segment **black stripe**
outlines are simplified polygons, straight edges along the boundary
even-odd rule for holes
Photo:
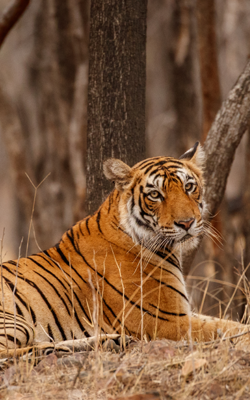
[[[74,291],[74,294],[77,300],[79,305],[86,317],[91,324],[91,320],[90,318],[86,312],[76,293]]]
[[[49,336],[51,337],[50,341],[53,342],[51,341],[55,341],[54,335],[53,334],[52,329],[49,323],[48,323],[47,327]]]
[[[136,308],[141,309],[141,307],[130,299],[126,294],[121,292],[112,284],[108,281],[106,277],[101,274],[96,270],[89,264],[81,253],[80,254],[84,259],[86,264],[104,280],[108,285],[122,297],[124,296],[124,297],[128,302],[136,307]],[[143,308],[142,309],[143,311],[148,313],[150,315],[155,318],[156,316],[152,314],[147,310]],[[163,320],[167,320],[161,317],[157,317]],[[103,298],[104,303],[109,307],[106,303],[104,299]],[[115,315],[114,313],[113,315]],[[110,309],[111,311],[111,308]]]
[[[21,346],[21,341],[19,339],[15,338],[12,336],[8,334],[7,335],[3,334],[0,334],[0,337],[4,337],[6,338],[7,336],[8,340],[9,340],[14,343],[16,343],[20,348]]]
[[[116,319],[116,315],[113,311],[112,309],[107,303],[103,297],[102,300],[103,301],[105,305],[112,314],[115,319]],[[121,325],[122,325],[121,321],[117,318],[117,322]],[[109,323],[112,325],[109,319],[105,313],[106,318],[108,318]],[[128,327],[127,329],[124,325],[124,329],[125,327],[128,331]]]
[[[43,279],[52,287],[59,298],[60,298],[64,305],[67,311],[69,316],[71,316],[71,314],[65,301],[59,293],[56,287],[46,278],[42,275],[36,271],[33,272],[36,273],[38,275]]]
[[[75,251],[81,256],[87,265],[88,265],[86,261],[82,255],[81,255],[79,251],[76,247],[76,242],[75,244],[74,238],[69,235],[69,232],[67,232],[67,236],[71,242],[73,247],[74,247]],[[73,292],[82,310],[89,322],[91,322],[91,320],[87,314],[78,297],[76,293],[74,292]],[[84,283],[88,286],[88,284],[82,277],[75,269],[71,264],[71,267]],[[63,253],[59,247],[58,248],[59,250],[63,257],[63,258],[69,267],[70,265],[68,261]],[[73,232],[72,230],[72,234],[73,236]]]
[[[8,317],[12,320],[13,315],[14,314],[7,311],[3,312],[3,310],[0,310],[0,319],[1,317],[1,313],[3,317],[3,318],[8,319]],[[18,315],[16,317],[19,321],[24,322],[25,322],[25,318],[22,317]],[[6,316],[7,314],[7,318]]]
[[[31,313],[32,320],[35,325],[36,322],[36,317],[35,313],[32,308],[32,307],[27,304],[22,298],[20,294],[19,296],[19,292],[16,288],[15,292],[15,296],[23,305],[27,310],[30,315]],[[14,285],[8,278],[4,277],[5,281],[9,284],[10,288],[13,288],[11,289],[13,292],[14,286]],[[19,278],[24,280],[24,278],[19,276]],[[14,272],[13,274],[15,275]]]
[[[16,329],[18,331],[24,334],[25,334],[26,338],[26,345],[29,342],[30,336],[28,331],[27,328],[22,325],[18,325],[17,323],[13,321],[12,323],[4,323],[0,324],[1,328],[3,325],[3,329],[13,329],[13,332]]]
[[[28,259],[35,263],[35,264],[43,270],[45,271],[52,276],[62,285],[65,290],[67,290],[66,286],[63,283],[58,277],[49,270],[45,268],[42,264],[38,263],[36,260],[31,257],[28,257]],[[44,261],[48,262],[47,260]],[[42,258],[44,259],[43,256]]]
[[[35,288],[42,298],[46,304],[48,308],[52,314],[54,318],[56,324],[62,336],[63,340],[67,340],[67,338],[63,329],[58,319],[57,315],[46,297],[39,287],[33,282],[27,278],[19,277],[21,279],[28,283],[31,287]]]
[[[0,326],[4,328],[8,329],[10,328],[14,330],[14,328],[20,332],[24,333],[25,331],[28,336],[29,336],[29,334],[26,328],[22,325],[17,325],[19,324],[14,321],[14,315],[13,317],[13,321],[6,323],[0,323]]]
[[[156,173],[156,174],[154,178],[154,181],[156,181],[159,176],[161,179],[164,175],[162,173],[162,169],[158,170],[160,169],[157,170],[160,172]]]
[[[180,317],[188,315],[185,313],[176,313],[168,312],[164,310],[162,310],[158,307],[157,307],[153,304],[150,303],[149,305],[156,309],[157,309],[162,313],[169,315],[176,316]]]
[[[89,234],[90,235],[89,225],[88,227],[90,217],[86,218],[85,222],[87,230]]]
[[[84,236],[84,234],[81,227],[81,222],[79,222],[78,225],[81,235]],[[78,233],[78,239],[80,239],[80,235]]]
[[[171,264],[177,268],[181,271],[181,269],[179,265],[179,262],[175,255],[173,254],[171,250],[167,249],[167,246],[164,250],[167,254],[164,253],[159,250],[155,251],[154,253],[158,255],[161,258],[165,259],[165,260],[170,262],[170,264]],[[173,260],[174,258],[174,262]]]
[[[58,253],[62,259],[64,263],[68,265],[69,266],[70,266],[69,262],[65,256],[60,248],[60,243],[59,243],[55,245],[55,247]]]
[[[82,305],[78,297],[74,291],[73,292],[73,293],[79,305],[89,322],[91,322],[90,318],[89,317],[85,311],[85,310]],[[87,331],[86,332],[85,330],[79,319],[78,315],[77,315],[76,311],[75,311],[77,322],[78,322],[81,329],[81,330],[85,331],[85,333],[86,337],[89,337],[89,335]],[[72,302],[69,297],[67,293],[67,291],[65,294],[68,300],[72,307],[73,307]],[[74,247],[74,242],[72,238],[72,241],[69,235],[69,237]],[[69,287],[71,286],[68,283]],[[84,282],[87,284],[85,281]],[[78,286],[79,288],[79,285]]]
[[[108,215],[110,213],[111,207],[113,203],[114,192],[113,190],[109,196],[109,202],[108,211]]]
[[[99,209],[98,214],[97,212],[96,220],[98,228],[98,230],[99,230],[102,235],[103,233],[100,226],[100,222],[101,210],[103,209]]]
[[[159,266],[152,264],[153,265],[156,267],[157,267],[172,275],[182,284],[183,284],[179,277],[176,275],[171,271],[161,266]]]
[[[88,284],[83,278],[77,271],[73,266],[73,265],[69,263],[69,262],[62,251],[58,245],[57,250],[57,251],[61,257],[64,262],[72,269],[85,284],[88,285]],[[75,248],[73,239],[72,239],[68,233],[67,234],[67,235],[71,242],[74,248]],[[77,287],[78,285],[79,289],[81,289],[79,285],[77,283]]]
[[[183,163],[181,162],[179,162],[174,159],[171,159],[167,161],[161,161],[157,163],[156,163],[152,166],[149,167],[145,172],[145,174],[148,173],[151,169],[156,168],[148,175],[151,176],[159,170],[159,167],[163,166],[163,165],[168,163],[169,165],[165,165],[165,167],[166,169],[175,168],[176,165],[181,165],[183,168]],[[175,165],[170,165],[172,164],[174,164]]]
[[[186,297],[184,293],[180,292],[179,290],[175,288],[171,285],[166,284],[165,282],[158,279],[152,276],[150,277],[162,285],[176,292],[180,295],[189,303],[189,301],[187,297]],[[148,276],[148,274],[144,271],[143,271],[146,276]]]
[[[81,330],[82,331],[83,331],[86,337],[90,337],[89,333],[87,332],[81,322],[75,309],[74,310],[74,315],[79,326]],[[89,321],[90,322],[91,322],[90,318],[89,318],[84,309],[80,301],[79,300],[78,296],[73,292],[77,300],[77,301],[85,315]],[[67,293],[66,294],[66,295],[69,301],[70,301],[70,300]]]
[[[152,164],[150,163],[155,163],[155,160],[162,158],[163,157],[158,156],[158,157],[149,158],[140,162],[138,165],[139,170],[140,169],[143,169],[147,167],[149,163]]]
[[[145,176],[149,171],[155,164],[155,162],[150,162],[152,163],[148,163],[144,166],[142,166],[144,167],[139,169],[143,169],[147,168],[144,172]]]
[[[18,264],[18,263],[12,260],[8,261],[7,263],[15,266],[16,268]],[[3,265],[5,265],[4,263]],[[20,261],[20,260],[19,259],[19,261]]]
[[[15,303],[17,314],[23,317],[24,317],[24,315],[21,310],[18,304],[15,302]]]
[[[80,249],[76,247],[77,243],[75,243],[74,239],[68,235],[69,239],[71,242],[73,247],[77,254],[80,255],[86,265],[91,269],[97,273],[100,277],[104,278],[105,281],[107,279],[104,277],[89,264],[83,255],[80,251]],[[90,322],[91,322],[90,318],[89,318],[84,309],[75,292],[75,295],[78,301],[80,306],[81,306],[82,310],[86,316],[89,321]],[[112,313],[114,316],[115,317],[116,317],[112,310],[105,301],[106,300],[102,298],[103,301],[107,307]],[[106,315],[107,319],[109,318]],[[119,323],[122,323],[119,321],[118,319]],[[97,291],[96,287],[95,290]],[[84,282],[86,283],[85,280]]]
[[[134,188],[131,189],[132,196],[131,201],[131,205],[130,209],[131,211],[131,215],[133,213],[133,209],[135,205],[134,194]]]
[[[148,221],[146,219],[145,222],[141,221],[138,217],[134,216],[133,217],[136,223],[140,226],[144,227],[146,229],[154,232],[154,229],[150,226]],[[142,217],[143,219],[143,216]]]
[[[139,197],[139,201],[140,213],[141,217],[145,220],[146,225],[149,225],[149,221],[144,218],[144,215],[146,215],[152,218],[152,214],[147,213],[143,208],[142,200],[141,198],[141,194]],[[145,202],[145,198],[144,200],[144,207],[148,209],[148,208]],[[146,194],[142,193],[142,196],[146,197]]]
[[[62,268],[62,267],[58,265],[60,263],[55,262],[51,256],[50,258],[48,251],[45,252],[47,253],[44,252],[49,259],[50,260],[55,264],[57,268],[59,268],[61,272],[62,272],[66,275],[77,285],[80,290],[81,290],[81,288],[75,279],[68,273],[63,269]],[[39,256],[43,258],[45,260],[49,262],[50,261],[46,260],[40,253],[36,255]],[[69,285],[67,286],[71,287],[69,283],[65,280],[65,282]],[[59,244],[55,245],[58,246],[59,246]],[[69,265],[68,262],[67,265]],[[51,263],[50,264],[51,266]]]
[[[109,282],[106,277],[105,277],[101,274],[89,264],[79,249],[77,249],[73,239],[72,237],[71,239],[69,234],[69,239],[70,239],[73,246],[76,252],[80,255],[87,266],[97,273],[97,275],[104,279],[105,282],[114,290],[118,293],[119,293],[122,298],[123,294],[123,293],[119,291],[116,287]],[[128,302],[136,307],[136,308],[141,309],[141,307],[137,304],[131,300],[129,298],[125,293],[124,296]],[[116,317],[112,310],[105,301],[105,299],[103,299],[103,301],[105,304],[115,317]],[[147,310],[143,308],[143,311],[146,312],[153,317],[156,318],[156,316],[152,314]],[[159,319],[165,320],[167,320],[163,318],[158,316]],[[64,258],[66,257],[63,254]],[[120,320],[119,323],[121,324]]]

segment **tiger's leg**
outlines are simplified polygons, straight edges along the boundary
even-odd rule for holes
[[[224,337],[225,338],[246,333],[246,334],[239,337],[239,341],[246,342],[250,343],[250,325],[244,325],[238,322],[222,319],[206,316],[204,315],[192,314],[190,318],[191,335],[194,340],[201,341],[205,341],[205,342]]]
[[[217,339],[226,338],[244,333],[249,331],[249,334],[245,334],[237,340],[250,344],[250,325],[244,325],[238,322],[201,315],[191,313],[193,314],[178,317],[168,321],[167,324],[159,324],[157,331],[156,337],[160,339],[164,338],[176,341],[183,339],[191,339],[200,342],[206,342]],[[153,324],[151,327],[150,337],[153,338]]]
[[[33,344],[34,338],[34,330],[32,326],[20,315],[14,315],[12,312],[0,310],[0,351],[5,351],[18,348],[29,346]]]

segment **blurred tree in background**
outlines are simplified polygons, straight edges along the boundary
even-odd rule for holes
[[[25,14],[6,40],[0,52],[0,85],[1,169],[0,176],[2,192],[0,210],[0,229],[5,228],[3,258],[17,257],[21,237],[27,238],[35,190],[26,176],[25,171],[36,187],[50,173],[42,185],[38,188],[34,216],[36,239],[40,247],[45,248],[56,242],[67,228],[85,215],[84,201],[85,197],[86,127],[88,59],[89,5],[87,0],[36,0],[31,3]],[[198,140],[203,141],[217,110],[246,64],[250,47],[250,3],[246,0],[199,1],[189,0],[148,0],[146,114],[147,156],[169,155],[178,157]],[[224,237],[222,251],[210,239],[205,240],[189,274],[188,282],[195,304],[202,304],[203,312],[217,313],[225,308],[239,278],[235,272],[235,268],[241,275],[243,266],[247,266],[250,260],[250,216],[250,196],[244,185],[249,183],[249,167],[250,141],[245,137],[238,149],[228,183],[225,201],[216,227]],[[242,291],[235,294],[233,313],[243,315],[245,300]],[[30,251],[38,251],[34,238],[30,245]],[[229,286],[214,282],[215,279],[229,281]],[[8,0],[0,0],[0,12],[6,5]],[[248,290],[246,282],[242,279],[242,289]],[[207,39],[209,48],[203,47]],[[250,278],[250,268],[246,275]]]
[[[120,159],[127,164],[131,166],[145,158],[145,103],[146,81],[146,34],[147,0],[127,0],[123,2],[111,0],[91,0],[89,51],[88,129],[87,134],[87,187],[86,210],[88,214],[93,214],[99,207],[113,188],[113,184],[103,177],[103,162],[111,157]]]
[[[1,75],[0,98],[0,116],[2,131],[2,138],[5,143],[12,169],[17,199],[16,227],[19,241],[22,236],[27,237],[27,229],[31,215],[34,192],[34,188],[25,174],[25,171],[36,187],[49,174],[43,185],[44,190],[39,190],[33,217],[37,242],[41,248],[45,248],[58,241],[62,233],[75,221],[81,219],[84,212],[85,189],[84,154],[86,150],[86,126],[88,59],[88,35],[89,5],[87,0],[70,0],[62,2],[57,0],[45,0],[31,3],[19,26],[20,35],[29,48],[22,66],[11,72],[23,75],[13,83],[13,76],[6,71]],[[30,250],[37,251],[37,245],[31,239]],[[16,66],[18,62],[18,56],[12,59]],[[20,50],[19,57],[24,56]],[[26,47],[23,42],[23,52]]]

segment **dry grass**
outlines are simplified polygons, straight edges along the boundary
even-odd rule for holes
[[[207,346],[197,344],[191,349],[183,344],[165,340],[157,340],[149,343],[131,342],[125,352],[106,352],[100,349],[89,352],[82,352],[59,358],[55,354],[51,354],[43,359],[37,366],[33,366],[23,361],[8,367],[0,376],[2,387],[0,398],[8,400],[44,399],[77,399],[113,399],[140,394],[151,394],[146,400],[161,399],[250,399],[250,348],[238,348],[230,342],[214,343]]]

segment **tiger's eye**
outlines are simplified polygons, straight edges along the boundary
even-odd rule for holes
[[[152,198],[156,199],[160,197],[160,195],[158,191],[153,191],[149,193]]]
[[[185,190],[187,191],[191,191],[194,187],[194,184],[190,182],[191,183],[187,183],[185,186]]]

